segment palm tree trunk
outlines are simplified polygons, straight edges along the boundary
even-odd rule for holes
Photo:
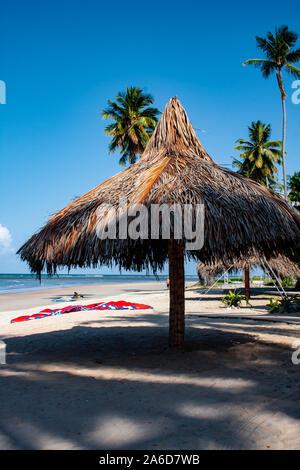
[[[245,290],[245,294],[249,299],[251,294],[250,289],[250,277],[249,275],[250,271],[250,267],[249,265],[245,267],[244,272],[244,278]]]
[[[282,96],[282,100],[283,118],[282,140],[282,162],[283,172],[284,192],[284,197],[286,201],[287,199],[287,185],[286,164],[285,146],[286,136],[286,114],[285,97]]]
[[[279,69],[276,73],[278,83],[281,94],[282,105],[283,115],[282,141],[282,161],[283,173],[284,193],[284,197],[286,201],[287,199],[287,185],[286,164],[285,144],[286,138],[286,110],[285,101],[287,96],[285,92],[284,87],[282,73],[281,69]]]
[[[184,338],[185,320],[184,316],[185,312],[184,297],[184,290],[185,286],[184,277],[184,247],[183,243],[175,240],[169,240],[168,243],[169,270],[170,292],[169,326],[169,346],[173,348],[182,349],[184,342]]]

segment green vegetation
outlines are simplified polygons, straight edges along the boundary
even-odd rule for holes
[[[290,201],[297,203],[300,203],[300,172],[295,172],[293,176],[289,178],[289,186],[290,190],[289,197]]]
[[[300,298],[297,296],[291,296],[293,297],[288,297],[274,298],[270,299],[269,308],[270,313],[289,313],[293,312],[298,311],[300,310]]]
[[[282,279],[281,283],[284,288],[288,288],[293,287],[294,284],[292,279],[290,277],[286,277]]]
[[[112,138],[109,148],[110,153],[119,149],[121,154],[120,165],[123,166],[127,163],[132,164],[136,162],[137,156],[141,154],[145,148],[155,128],[158,121],[159,109],[149,106],[155,103],[152,95],[144,93],[142,89],[135,87],[130,87],[124,92],[119,92],[115,101],[107,100],[109,106],[101,112],[102,119],[110,119],[114,122],[105,128],[105,133]]]
[[[243,301],[245,301],[247,305],[250,305],[248,297],[244,295],[240,295],[240,292],[242,291],[233,291],[235,292],[230,291],[228,292],[230,293],[223,297],[221,301],[228,307],[232,308],[234,307],[239,309],[242,302]]]
[[[237,140],[237,144],[234,149],[242,152],[240,155],[240,160],[236,159],[233,160],[233,167],[237,168],[237,172],[245,176],[253,179],[264,185],[273,189],[277,189],[278,185],[277,178],[273,175],[278,172],[275,163],[280,163],[281,157],[281,141],[270,141],[271,131],[271,126],[265,124],[258,120],[259,121],[254,122],[248,127],[249,131],[249,141],[242,139]]]
[[[235,282],[240,282],[242,283],[244,279],[241,277],[236,276],[234,277],[230,277],[228,280],[228,284],[231,284]],[[224,279],[221,279],[217,281],[214,281],[212,278],[207,286],[204,287],[208,287],[210,285],[215,284],[216,286],[220,286],[224,285]],[[251,279],[254,281],[263,281],[263,278],[259,276],[253,276]],[[202,285],[200,281],[197,283],[200,287]]]
[[[264,78],[268,78],[273,73],[275,73],[281,96],[283,115],[282,146],[282,161],[283,169],[284,191],[285,200],[287,198],[287,187],[286,166],[285,162],[286,156],[285,150],[286,130],[286,114],[285,101],[287,96],[284,87],[282,71],[284,70],[294,77],[298,79],[300,78],[300,69],[291,64],[300,62],[300,49],[292,49],[296,44],[298,38],[298,34],[289,30],[287,26],[275,27],[275,35],[268,31],[266,38],[256,37],[257,47],[263,51],[265,55],[265,59],[251,59],[244,62],[244,65],[253,65],[257,68],[260,69]]]
[[[293,288],[294,286],[294,282],[291,278],[287,277],[286,277],[282,279],[281,280],[281,284],[283,288]],[[278,283],[276,279],[273,280],[269,278],[268,280],[264,282],[264,285],[267,286],[274,286],[274,284],[278,286]]]
[[[285,288],[290,287],[294,287],[294,283],[292,279],[289,277],[285,277],[280,281],[282,286],[283,287]],[[277,285],[278,287],[278,283],[276,279],[270,279],[270,278],[264,282],[264,285],[267,286],[272,286]]]

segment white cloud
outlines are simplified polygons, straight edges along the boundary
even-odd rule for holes
[[[4,226],[0,224],[0,255],[7,254],[13,252],[12,243],[12,238],[10,233],[8,229]]]

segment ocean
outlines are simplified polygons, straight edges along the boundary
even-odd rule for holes
[[[160,275],[157,277],[153,275],[131,274],[124,275],[80,274],[63,274],[54,276],[50,278],[46,275],[42,275],[41,284],[38,279],[30,274],[0,274],[0,293],[22,292],[32,290],[44,289],[60,287],[64,287],[88,284],[94,284],[127,283],[133,283],[149,281],[155,281],[159,280],[165,282],[168,276],[164,275]],[[186,276],[186,281],[198,282],[198,276]]]

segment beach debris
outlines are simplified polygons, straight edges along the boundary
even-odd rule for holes
[[[72,297],[76,299],[82,298],[85,297],[81,294],[78,294],[75,290]]]

